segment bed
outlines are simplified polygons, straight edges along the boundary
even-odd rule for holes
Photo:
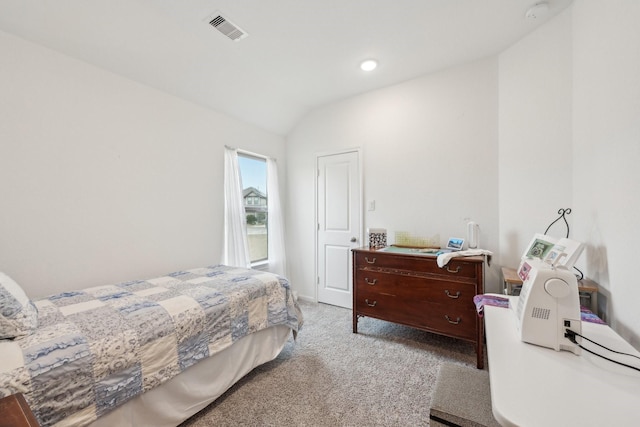
[[[161,277],[62,293],[31,301],[14,281],[0,273],[0,397],[22,392],[42,426],[175,426],[208,405],[253,368],[275,358],[293,333],[294,338],[302,325],[302,316],[286,278],[269,273],[220,265],[175,272]]]

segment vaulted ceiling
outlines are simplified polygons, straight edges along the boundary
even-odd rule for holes
[[[524,16],[537,0],[131,0],[1,0],[0,5],[0,30],[10,33],[168,93],[227,114],[285,136],[301,118],[313,108],[361,93],[394,84],[432,72],[499,53],[567,7],[572,0],[548,0],[548,11],[532,20]],[[249,35],[234,42],[208,23],[218,12]],[[367,58],[377,58],[380,67],[368,74],[360,70],[359,63]]]

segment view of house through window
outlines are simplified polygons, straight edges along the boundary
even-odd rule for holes
[[[255,157],[240,153],[238,153],[238,159],[243,188],[243,195],[247,226],[247,234],[251,263],[268,260],[268,244],[267,221],[268,217],[267,204],[267,179],[266,160],[261,158]]]

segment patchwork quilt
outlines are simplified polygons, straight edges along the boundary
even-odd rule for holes
[[[0,396],[23,392],[41,425],[85,425],[130,399],[163,383],[199,361],[228,347],[244,336],[275,325],[287,325],[296,333],[302,325],[302,315],[293,297],[287,280],[274,274],[219,265],[177,272],[151,280],[135,281],[62,293],[34,301],[38,311],[39,326],[32,334],[16,340],[23,352],[24,365],[0,375]]]

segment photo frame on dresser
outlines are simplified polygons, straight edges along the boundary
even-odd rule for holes
[[[459,251],[463,249],[464,242],[463,238],[450,237],[447,244],[446,249],[448,249],[452,251]]]

